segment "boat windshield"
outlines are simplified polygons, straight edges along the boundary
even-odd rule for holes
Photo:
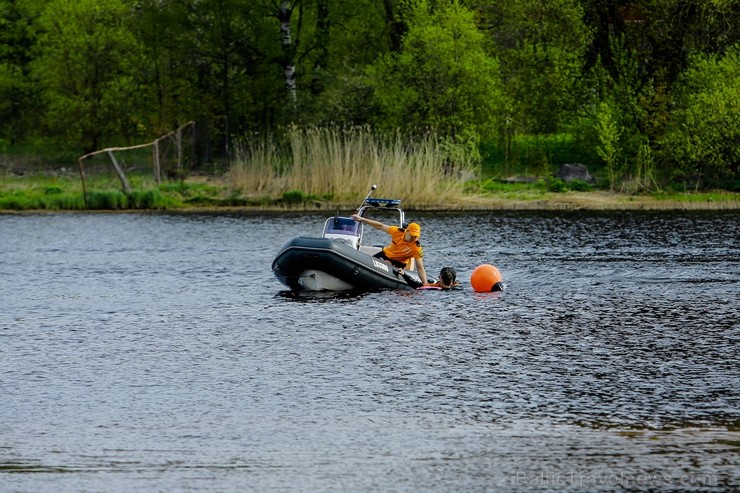
[[[331,234],[340,234],[358,236],[358,223],[351,218],[341,217],[332,217],[327,220],[324,229],[324,235]]]

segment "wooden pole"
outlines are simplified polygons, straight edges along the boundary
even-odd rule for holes
[[[176,139],[177,161],[177,165],[178,177],[182,180],[184,176],[183,172],[182,159],[182,126],[176,130]]]
[[[84,156],[79,159],[79,169],[82,187],[83,195],[83,203],[85,208],[87,208],[87,200],[86,183],[83,162]]]
[[[121,181],[124,193],[129,194],[132,192],[130,185],[125,175],[123,169],[119,165],[112,151],[109,149],[108,154],[119,177]]]
[[[155,179],[158,186],[161,185],[161,169],[159,157],[159,140],[155,140],[153,144],[153,151]]]

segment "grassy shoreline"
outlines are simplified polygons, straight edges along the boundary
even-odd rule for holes
[[[606,191],[602,170],[595,166],[595,180],[601,187],[579,180],[567,182],[555,177],[553,168],[534,176],[526,170],[504,169],[483,166],[477,149],[429,134],[410,140],[399,134],[382,135],[365,128],[290,128],[280,143],[268,136],[237,143],[233,158],[218,171],[199,175],[193,171],[170,173],[170,179],[155,181],[151,157],[123,152],[118,157],[129,183],[125,191],[108,159],[98,159],[85,165],[85,188],[77,168],[43,164],[39,156],[16,157],[0,155],[0,212],[79,211],[239,211],[342,211],[356,209],[373,182],[379,185],[374,197],[401,199],[404,209],[434,211],[540,210],[740,210],[740,192],[724,190],[678,190],[648,193],[617,193]],[[642,190],[632,180],[619,184],[625,191]]]
[[[88,196],[97,197],[98,205],[85,208],[79,178],[69,174],[65,176],[41,175],[0,177],[0,213],[79,212],[103,211],[112,212],[152,211],[205,212],[268,211],[350,211],[357,207],[362,197],[358,196],[356,201],[294,192],[270,197],[239,194],[220,177],[193,177],[180,182],[166,183],[158,187],[147,184],[128,195],[122,194],[114,180],[102,190],[88,188]],[[507,184],[494,191],[471,191],[458,194],[452,198],[448,195],[437,200],[419,200],[412,196],[393,196],[401,199],[404,209],[411,211],[486,211],[490,210],[547,211],[589,210],[594,211],[663,211],[740,210],[740,194],[726,191],[674,193],[660,195],[615,193],[602,190],[551,192],[531,184]],[[384,196],[381,185],[375,196]]]
[[[0,173],[0,213],[44,212],[135,211],[229,212],[240,211],[350,211],[356,209],[369,188],[369,183],[355,183],[354,191],[341,194],[333,192],[308,193],[295,189],[284,192],[277,190],[248,191],[236,185],[229,175],[194,175],[179,181],[165,181],[158,186],[149,172],[130,173],[131,193],[122,193],[120,180],[109,173],[88,175],[87,196],[85,200],[79,174],[68,169],[64,172],[35,170],[21,173]],[[446,188],[445,193],[418,193],[398,186],[398,181],[378,181],[378,189],[372,196],[401,199],[404,209],[411,211],[476,211],[499,210],[565,211],[570,210],[619,211],[640,210],[666,211],[695,210],[740,210],[740,193],[728,191],[696,191],[644,194],[615,193],[596,188],[587,191],[563,190],[553,191],[544,181],[511,183],[486,180],[469,180],[454,191]]]
[[[710,210],[740,208],[740,195],[726,191],[637,193],[648,189],[647,181],[625,176],[618,185],[604,178],[604,169],[594,165],[588,182],[577,179],[567,182],[558,177],[555,165],[549,165],[533,176],[527,168],[485,165],[477,147],[434,135],[418,136],[412,140],[399,134],[388,136],[362,128],[339,129],[333,128],[292,128],[288,131],[289,144],[278,145],[268,139],[251,141],[239,149],[228,174],[229,183],[242,190],[259,191],[276,196],[286,190],[294,190],[293,201],[312,208],[311,203],[320,206],[323,197],[333,209],[350,201],[350,207],[367,192],[370,183],[378,183],[380,187],[376,195],[401,199],[406,210]],[[592,183],[611,188],[620,186],[625,193],[610,193]]]

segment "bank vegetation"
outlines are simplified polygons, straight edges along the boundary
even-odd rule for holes
[[[619,191],[613,191],[605,168],[595,170],[591,180],[565,180],[550,174],[503,174],[485,168],[477,148],[460,144],[432,133],[421,134],[412,140],[400,133],[379,134],[366,127],[299,128],[295,126],[285,132],[281,141],[269,136],[236,142],[233,159],[223,172],[178,175],[163,179],[152,169],[150,156],[135,153],[122,160],[118,174],[102,155],[87,164],[85,171],[62,167],[50,171],[37,165],[19,166],[6,156],[0,179],[0,210],[10,211],[113,210],[222,210],[236,209],[273,210],[353,210],[374,184],[379,185],[374,197],[401,199],[408,210],[540,210],[557,209],[627,210],[636,209],[665,210],[740,209],[740,194],[725,190],[662,188],[637,180],[623,182]]]
[[[477,193],[490,194],[489,185],[516,176],[536,179],[543,194],[563,194],[575,184],[558,183],[554,177],[563,163],[581,163],[596,177],[595,187],[603,192],[652,195],[739,189],[740,107],[736,102],[740,78],[740,2],[733,0],[516,0],[494,1],[450,0],[256,0],[182,1],[136,0],[0,0],[0,155],[9,156],[4,174],[15,177],[29,158],[42,158],[46,170],[75,169],[80,156],[111,147],[119,148],[152,142],[193,121],[189,135],[178,135],[178,158],[162,157],[163,181],[147,182],[153,166],[128,153],[116,157],[138,185],[121,192],[90,183],[83,206],[172,207],[170,200],[184,202],[216,200],[193,183],[202,175],[220,176],[219,201],[238,203],[307,198],[325,203],[362,196],[370,181],[380,182],[388,193],[418,204],[446,204]],[[50,186],[39,205],[79,208],[80,198]],[[107,164],[105,155],[85,163],[92,181],[103,182]],[[23,202],[20,198],[3,196],[6,204]]]

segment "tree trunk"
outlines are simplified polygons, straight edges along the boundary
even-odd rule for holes
[[[329,0],[317,0],[317,10],[316,33],[318,52],[312,71],[311,90],[312,94],[317,95],[323,92],[325,84],[324,82],[328,71],[328,63],[329,53],[328,49],[330,38]]]
[[[294,49],[292,45],[290,22],[293,10],[295,6],[289,0],[283,0],[277,11],[277,17],[280,22],[280,29],[282,41],[283,61],[283,68],[285,79],[285,84],[289,99],[291,104],[295,105],[297,100],[295,65],[293,59],[293,55]]]
[[[603,64],[613,77],[617,77],[617,72],[614,60],[614,54],[612,51],[611,40],[618,39],[624,32],[625,28],[625,24],[619,11],[618,0],[596,0],[593,4],[590,10],[586,10],[586,17],[595,29],[594,38],[592,44],[590,58],[588,65],[591,66],[599,57]]]
[[[401,51],[403,37],[406,32],[407,28],[404,22],[402,21],[398,6],[398,0],[384,0],[384,6],[385,10],[386,22],[389,28],[390,46],[390,50],[397,53]]]

